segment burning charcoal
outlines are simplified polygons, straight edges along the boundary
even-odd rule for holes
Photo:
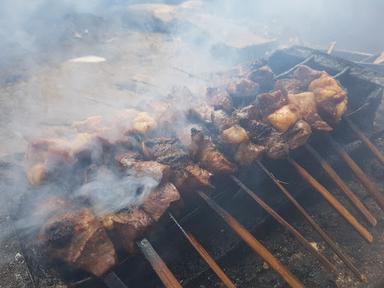
[[[111,216],[109,221],[113,223],[113,227],[116,231],[119,236],[119,239],[122,244],[124,248],[128,253],[132,253],[136,250],[136,246],[135,241],[152,226],[154,222],[152,218],[145,212],[140,208],[136,208],[129,211],[121,211]]]
[[[217,110],[221,109],[225,111],[229,112],[233,109],[232,102],[231,98],[226,90],[218,88],[207,88],[207,95],[208,103],[212,106],[213,106],[215,110]]]
[[[211,187],[210,181],[211,173],[206,170],[201,168],[197,165],[193,164],[189,164],[183,169],[178,170],[174,172],[173,179],[172,177],[173,182],[178,189],[183,192],[193,192],[199,189]]]
[[[215,127],[220,131],[224,130],[236,124],[236,119],[232,117],[229,116],[225,111],[221,110],[217,110],[212,112],[212,122]]]
[[[312,81],[309,85],[309,90],[315,94],[315,99],[319,109],[324,112],[329,116],[332,121],[339,121],[347,109],[347,105],[348,101],[347,94],[338,83],[336,80],[326,73],[322,73],[320,77]]]
[[[50,257],[62,260],[75,267],[80,268],[98,277],[103,275],[116,264],[116,254],[112,243],[101,224],[93,215],[89,209],[84,208],[77,210],[70,210],[62,214],[52,216],[42,228],[39,235],[39,244],[47,250]]]
[[[267,119],[275,128],[282,132],[284,132],[288,130],[299,118],[300,117],[299,113],[298,108],[296,105],[288,104],[289,105],[285,105],[268,116]]]
[[[257,98],[257,105],[261,112],[262,116],[262,117],[266,117],[268,115],[272,113],[286,104],[287,104],[287,99],[282,93],[280,90],[279,90],[268,93],[259,94]]]
[[[240,164],[242,166],[248,166],[254,163],[255,160],[265,151],[265,147],[263,146],[250,143],[241,143],[237,149],[235,154],[235,158],[236,162]]]
[[[250,141],[246,130],[243,128],[237,125],[236,125],[227,129],[222,132],[221,137],[226,143],[233,145],[238,145],[241,143]]]
[[[264,92],[267,91],[271,90],[274,86],[275,82],[274,77],[274,75],[270,67],[266,66],[263,66],[259,68],[250,72],[248,76],[248,78],[256,83],[258,83],[260,87],[260,90]]]
[[[306,90],[306,85],[303,84],[303,82],[297,79],[280,79],[276,81],[275,85],[274,90],[278,91],[280,90],[284,96],[287,96],[289,94],[294,94],[302,92]]]
[[[287,142],[289,146],[290,149],[295,149],[305,144],[309,138],[312,133],[311,128],[309,124],[303,120],[298,120],[295,124],[287,133],[285,136],[288,140]]]
[[[141,207],[154,221],[158,221],[165,211],[167,210],[171,203],[176,201],[180,199],[180,195],[177,189],[173,184],[169,183],[165,183],[157,188],[153,191],[149,193],[149,195],[145,198]]]
[[[225,174],[231,174],[235,172],[236,168],[232,163],[228,161],[224,155],[218,151],[216,147],[210,140],[206,139],[201,131],[194,129],[191,130],[192,142],[191,147],[192,153],[196,158],[200,164],[201,167],[208,170],[211,173],[220,175]]]

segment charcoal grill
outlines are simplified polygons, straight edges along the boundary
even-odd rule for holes
[[[349,97],[348,118],[367,135],[373,140],[381,136],[382,132],[373,134],[373,125],[377,108],[381,101],[384,76],[379,73],[357,64],[313,49],[302,47],[294,47],[274,52],[268,59],[267,63],[277,75],[288,75],[296,65],[303,63],[317,70],[324,70],[331,75],[336,75],[341,84],[348,90]],[[46,287],[47,283],[63,283],[61,279],[72,287],[164,287],[146,259],[141,253],[128,257],[122,254],[120,264],[103,279],[96,279],[78,271],[67,270],[59,275],[53,272],[51,268],[43,266],[38,260],[35,252],[24,240],[20,244],[35,287]],[[165,214],[157,226],[148,234],[144,240],[152,245],[176,279],[178,279],[183,287],[196,287],[205,284],[200,287],[219,287],[220,280],[214,276],[208,266],[186,240],[179,227]],[[200,205],[187,205],[183,213],[177,210],[172,211],[182,227],[192,232],[217,263],[227,267],[226,262],[231,262],[238,251],[246,249],[242,241],[199,197],[195,196],[192,203]],[[213,200],[228,211],[249,231],[253,232],[259,240],[264,241],[272,231],[280,229],[267,213],[242,191],[231,178],[214,181],[216,192],[210,195]],[[253,168],[239,171],[238,178],[254,191],[272,207],[281,213],[288,222],[298,220],[293,212],[294,208],[288,204],[286,197],[279,192],[276,185],[256,164]],[[309,191],[307,186],[286,160],[276,160],[263,163],[268,171],[272,171],[278,178],[289,182],[289,188],[295,199],[299,200],[308,211],[320,198],[315,192]],[[342,121],[331,135],[350,154],[355,158],[364,147],[357,135],[353,133],[346,122]],[[293,153],[292,158],[311,171],[312,175],[321,182],[326,181],[323,172],[303,147]],[[331,164],[337,166],[341,162],[336,153],[327,143],[323,136],[313,136],[310,144]],[[270,287],[270,282],[277,287],[285,287],[283,281],[274,275],[268,283],[261,284],[256,287]],[[320,264],[316,259],[309,256],[308,273]],[[352,228],[348,226],[352,238],[356,241],[364,242]],[[241,279],[231,279],[241,287],[247,287]],[[320,275],[330,275],[326,270],[320,269]],[[254,269],[260,269],[262,262],[256,262]],[[235,275],[228,269],[223,272],[231,276]],[[304,283],[307,275],[298,275]],[[360,222],[367,226],[362,217],[357,217]],[[18,217],[14,212],[12,216],[16,222]],[[350,255],[354,262],[359,260]],[[275,255],[278,249],[272,249]],[[207,283],[206,278],[212,279]]]

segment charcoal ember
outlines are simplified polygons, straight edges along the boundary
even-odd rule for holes
[[[251,143],[241,143],[237,149],[234,157],[237,163],[238,163],[242,166],[249,166],[254,163],[256,159],[262,155],[265,150],[264,146]]]
[[[302,92],[306,90],[306,86],[303,83],[303,82],[298,79],[288,78],[290,79],[280,79],[276,81],[275,85],[274,90],[278,91],[279,90],[284,94],[282,95],[287,96],[289,94],[296,94]]]
[[[247,79],[239,79],[229,83],[227,86],[227,91],[232,98],[234,100],[243,98],[255,98],[258,93],[260,88],[258,83],[255,83],[254,81]]]
[[[180,195],[176,187],[171,183],[166,183],[161,185],[147,195],[143,201],[141,207],[154,221],[158,221],[160,218],[168,208],[172,202],[174,202],[180,199]]]
[[[207,88],[207,91],[206,96],[209,104],[214,107],[215,111],[221,109],[225,111],[230,112],[233,108],[232,100],[230,96],[226,90],[221,88]]]
[[[248,78],[256,83],[258,83],[260,87],[260,91],[265,92],[271,90],[274,86],[275,82],[274,77],[274,75],[270,67],[266,66],[263,66],[259,68],[254,70],[249,73]]]
[[[254,143],[259,143],[265,141],[265,137],[266,138],[270,135],[273,130],[273,128],[269,125],[263,122],[255,120],[244,119],[240,121],[240,126],[247,130],[250,140]]]
[[[42,227],[38,236],[38,244],[45,249],[49,257],[62,260],[73,266],[84,270],[98,277],[102,276],[116,264],[116,255],[114,247],[105,230],[101,224],[92,213],[89,209],[85,208],[74,210],[71,209],[63,213],[59,213],[49,218],[46,223]]]
[[[173,176],[172,181],[179,190],[183,192],[193,192],[199,189],[207,188],[211,187],[210,179],[213,174],[195,164],[189,164],[183,169],[175,171]]]
[[[284,135],[287,140],[290,150],[295,149],[305,144],[311,135],[312,131],[310,126],[307,122],[303,120],[300,120],[295,123],[295,125]]]
[[[160,163],[170,166],[173,170],[183,166],[190,161],[189,155],[180,141],[176,138],[159,137],[157,138],[153,138],[145,142],[146,147],[148,148],[153,158]]]
[[[213,125],[217,128],[218,131],[222,131],[232,126],[237,124],[237,119],[229,115],[223,110],[216,110],[215,112],[214,110],[211,117]]]
[[[121,211],[111,216],[109,221],[112,222],[113,228],[117,232],[120,241],[123,247],[128,253],[132,253],[136,251],[136,246],[135,241],[147,231],[154,223],[153,219],[143,210],[140,208],[133,208],[135,209]]]
[[[279,90],[271,92],[260,94],[257,97],[257,106],[259,107],[262,117],[265,117],[269,115],[283,106],[287,104],[287,97],[283,95],[283,93]]]

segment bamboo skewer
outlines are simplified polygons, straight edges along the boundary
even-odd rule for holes
[[[369,244],[373,241],[373,237],[367,229],[359,223],[356,219],[331,193],[314,178],[301,166],[293,159],[287,159],[291,164],[307,183],[319,193],[320,193],[327,202],[347,221]]]
[[[169,269],[161,258],[154,249],[148,240],[144,238],[141,241],[137,242],[138,247],[140,248],[146,258],[149,262],[156,273],[166,288],[182,288],[182,287],[171,271]]]
[[[346,122],[353,131],[358,137],[367,147],[377,159],[380,163],[384,165],[384,156],[380,151],[371,141],[355,124],[353,124],[351,120],[347,118],[345,118],[345,120]]]
[[[333,181],[338,188],[345,194],[350,201],[361,213],[369,223],[373,226],[377,225],[377,220],[367,208],[342,179],[326,160],[322,158],[320,154],[311,146],[308,144],[306,144],[305,147],[310,154],[314,157],[326,173]]]
[[[279,180],[258,160],[257,163],[261,169],[265,172],[278,187],[280,190],[288,199],[299,211],[307,221],[319,234],[322,238],[331,248],[334,252],[345,264],[361,281],[365,281],[366,279],[359,271],[354,265],[350,259],[345,255],[335,242],[320,226],[308,213],[298,202]]]
[[[170,212],[169,214],[170,217],[183,234],[185,237],[194,248],[209,266],[215,273],[219,278],[225,285],[226,287],[231,288],[236,288],[236,287],[233,283],[220,267],[218,265],[216,262],[209,254],[205,249],[189,231],[185,231],[184,229],[174,217]]]
[[[235,176],[230,176],[239,186],[243,190],[252,198],[269,214],[278,222],[290,232],[294,235],[297,240],[313,255],[325,266],[327,270],[331,272],[335,272],[336,270],[335,266],[321,253],[302,236],[302,234],[291,225],[274,210],[266,203],[245,185]]]
[[[376,202],[383,211],[384,209],[384,196],[379,190],[379,189],[369,178],[357,164],[341,146],[335,141],[331,138],[329,137],[331,143],[334,148],[338,154],[353,172],[360,182],[366,189],[369,194],[374,198]]]
[[[197,191],[198,195],[219,215],[236,234],[240,237],[273,269],[293,288],[304,288],[304,285],[276,258],[270,253],[268,249],[261,244],[247,229],[238,222],[235,218],[222,208],[214,201],[203,192]]]

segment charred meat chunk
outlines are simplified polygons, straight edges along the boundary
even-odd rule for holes
[[[252,144],[254,143],[241,143],[238,147],[235,154],[235,159],[238,164],[242,166],[249,166],[254,163],[255,160],[265,151],[265,147],[260,145]]]
[[[312,81],[315,79],[319,78],[322,73],[321,71],[315,70],[305,65],[299,65],[295,70],[293,73],[293,77],[301,82],[304,87],[304,89],[308,89],[307,88],[311,81]]]
[[[287,138],[287,142],[291,150],[295,149],[305,144],[309,138],[312,132],[309,124],[303,120],[300,120],[295,123],[295,125],[286,133],[285,137]]]
[[[262,144],[266,147],[266,154],[269,158],[274,159],[278,159],[286,157],[289,153],[289,146],[284,139],[282,133],[277,131],[273,131],[266,140],[266,142]]]
[[[175,185],[180,191],[185,192],[193,192],[198,189],[206,188],[211,187],[210,180],[212,175],[211,173],[195,164],[188,164],[185,168],[174,171],[174,176],[173,174],[172,180]]]
[[[260,91],[264,91],[263,92],[271,90],[274,86],[275,82],[274,77],[274,75],[270,67],[266,66],[263,66],[259,68],[250,72],[248,76],[248,78],[256,83],[258,83],[260,87]]]
[[[303,83],[303,82],[297,79],[289,78],[291,79],[280,79],[276,81],[275,85],[274,90],[278,91],[280,90],[285,97],[289,94],[294,94],[302,92],[306,90],[306,86]]]
[[[236,119],[228,115],[225,111],[221,110],[217,110],[212,113],[212,121],[213,125],[217,128],[218,131],[221,131],[226,129],[236,124]]]
[[[89,209],[83,208],[78,210],[70,210],[62,214],[52,216],[42,228],[39,235],[39,244],[46,249],[50,257],[64,261],[73,266],[84,270],[98,277],[103,275],[116,264],[116,255],[114,247],[105,230],[100,223],[94,216]]]
[[[240,98],[246,98],[255,97],[259,91],[259,84],[258,84],[251,80],[247,79],[241,79],[230,82],[227,87],[227,90],[229,94],[233,99]]]
[[[262,117],[265,117],[280,108],[286,104],[287,104],[287,99],[280,90],[279,90],[268,93],[259,94],[257,98],[257,105],[260,110]]]
[[[221,109],[225,111],[230,112],[233,108],[232,100],[230,96],[226,90],[225,89],[217,88],[207,88],[207,94],[206,92],[207,99],[209,104],[214,107],[215,110],[219,110]]]

